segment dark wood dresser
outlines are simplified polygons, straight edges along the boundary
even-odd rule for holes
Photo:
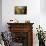
[[[10,26],[8,27],[10,32],[12,33],[12,37],[13,41],[15,41],[17,43],[22,43],[22,45],[17,45],[20,46],[33,46],[33,30],[31,29],[33,29],[32,25],[34,24],[32,23],[6,23]]]

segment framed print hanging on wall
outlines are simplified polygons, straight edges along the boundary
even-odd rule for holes
[[[15,6],[15,14],[27,14],[27,6]]]

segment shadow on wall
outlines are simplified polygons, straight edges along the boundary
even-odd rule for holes
[[[46,14],[46,0],[40,0],[40,8],[41,12]]]

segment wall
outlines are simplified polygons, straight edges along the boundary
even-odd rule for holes
[[[40,0],[40,6],[41,12],[45,14],[46,12],[46,0]]]
[[[31,23],[34,23],[33,28],[33,37],[34,35],[33,40],[33,44],[34,46],[38,46],[38,40],[36,36],[36,26],[37,28],[40,23],[44,30],[46,29],[45,26],[46,28],[46,22],[43,20],[46,20],[46,16],[41,12],[43,10],[41,9],[43,6],[40,6],[40,0],[22,0],[24,1],[20,0],[2,0],[2,23],[3,29],[1,30],[6,31],[8,30],[8,27],[7,22],[10,22],[8,21],[12,19],[15,20],[16,19],[20,21],[18,22],[25,22],[25,20],[30,20]],[[27,15],[18,15],[18,16],[14,14],[14,7],[17,6],[25,6],[26,4],[27,8]],[[43,4],[41,0],[41,5]]]
[[[44,31],[46,31],[46,20],[45,22],[46,18],[46,0],[40,0],[40,23],[43,28]]]
[[[39,20],[40,8],[40,0],[39,1],[37,0],[34,1],[34,0],[29,1],[31,0],[27,1],[29,0],[22,0],[24,1],[20,0],[19,1],[17,0],[12,1],[14,0],[3,0],[2,3],[2,17],[3,27],[4,25],[5,26],[7,22],[11,19],[15,19],[19,20],[20,22],[24,22],[26,20],[30,20],[32,22],[37,23],[38,22],[39,24]],[[26,5],[27,7],[27,15],[20,15],[18,16],[14,14],[14,7],[18,5],[20,6],[23,5],[21,6]],[[6,31],[6,28],[4,26],[5,29]],[[20,19],[18,19],[18,18],[19,18]],[[23,18],[23,19],[22,20],[22,18]],[[37,20],[38,20],[38,21],[37,22]]]
[[[2,31],[2,0],[0,0],[0,31]]]

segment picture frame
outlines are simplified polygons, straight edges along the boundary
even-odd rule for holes
[[[19,15],[20,14],[27,14],[27,6],[15,6],[15,8],[14,13]]]

